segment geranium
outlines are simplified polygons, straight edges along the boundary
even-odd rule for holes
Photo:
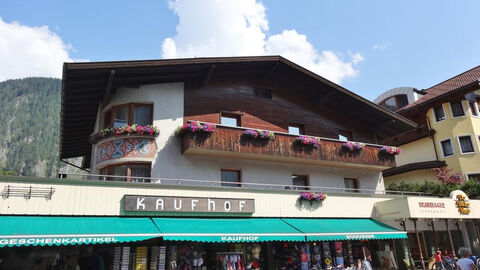
[[[275,138],[274,132],[270,131],[258,130],[248,129],[243,132],[243,136],[255,139],[270,140],[276,139]]]
[[[209,123],[201,123],[199,121],[195,122],[191,122],[187,123],[182,126],[177,128],[175,132],[176,135],[182,135],[186,133],[196,133],[211,134],[214,132],[215,128],[215,124]]]
[[[120,127],[112,128],[106,128],[97,133],[96,137],[99,139],[108,137],[112,136],[137,135],[143,135],[158,136],[159,132],[157,128],[152,125],[142,126],[137,125],[133,124],[135,125],[128,125]]]
[[[344,142],[346,143],[342,144],[342,148],[352,151],[361,151],[365,146],[365,144],[364,143],[356,142]]]
[[[313,137],[305,136],[298,136],[295,140],[296,143],[304,145],[313,147],[314,148],[318,148],[320,144],[320,143],[319,139]]]
[[[300,195],[300,200],[311,201],[323,201],[327,198],[327,194],[323,193],[322,193],[303,192]]]
[[[453,169],[445,168],[434,168],[435,176],[438,180],[442,181],[444,184],[449,185],[460,184],[462,183],[462,179],[461,174],[457,173],[453,174],[450,174],[452,170]]]
[[[399,147],[389,146],[382,146],[381,150],[380,148],[380,153],[388,154],[390,155],[394,155],[401,154],[402,151],[401,150]]]

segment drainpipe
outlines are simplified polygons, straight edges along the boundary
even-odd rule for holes
[[[434,135],[433,133],[428,136],[432,139],[432,141],[434,150],[437,162],[438,160],[439,162],[439,158],[435,142]],[[426,118],[428,126],[429,131],[432,130],[431,125],[430,119],[429,118],[427,114],[426,117]]]

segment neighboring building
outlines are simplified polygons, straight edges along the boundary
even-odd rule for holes
[[[62,175],[62,179],[0,177],[3,188],[0,203],[0,248],[0,268],[5,265],[28,269],[35,263],[41,269],[61,268],[101,269],[100,264],[112,269],[157,269],[162,270],[199,269],[290,269],[331,268],[336,265],[349,265],[370,255],[374,268],[405,268],[410,264],[425,261],[436,248],[454,250],[465,244],[479,251],[477,221],[480,217],[480,202],[455,193],[449,198],[434,198],[385,192],[382,171],[395,166],[394,156],[383,152],[378,142],[417,128],[415,123],[367,100],[279,56],[209,58],[85,63],[65,63],[63,77],[60,158],[84,157],[83,168],[90,171],[85,175]],[[189,125],[192,131],[176,134],[177,128]],[[347,141],[357,141],[358,150],[350,150]],[[265,138],[251,138],[264,131]]]
[[[385,184],[402,181],[422,183],[426,181],[436,181],[432,168],[439,168],[443,167],[451,169],[453,173],[459,173],[464,180],[471,178],[480,180],[480,122],[478,101],[480,100],[480,65],[463,73],[429,88],[421,91],[411,88],[397,88],[387,91],[374,101],[387,108],[395,108],[397,113],[417,123],[419,127],[414,130],[398,135],[386,140],[381,141],[381,143],[399,146],[405,153],[396,157],[396,167],[384,171]],[[402,102],[400,106],[391,106],[392,100],[405,100],[408,95],[408,105]],[[397,99],[404,94],[403,98]]]

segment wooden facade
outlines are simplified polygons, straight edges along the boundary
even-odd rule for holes
[[[221,155],[231,157],[255,159],[290,162],[297,163],[325,165],[344,167],[353,167],[369,169],[384,169],[396,166],[393,156],[386,157],[379,154],[380,146],[367,145],[361,152],[355,153],[347,152],[342,150],[342,146],[343,142],[335,140],[325,139],[321,139],[319,148],[313,148],[306,146],[299,146],[295,144],[296,135],[275,133],[276,139],[269,141],[259,141],[242,137],[244,129],[231,127],[217,126],[214,133],[209,136],[199,136],[185,135],[182,139],[182,153],[189,154]]]
[[[373,131],[364,123],[353,119],[343,112],[346,108],[334,109],[327,104],[331,101],[329,97],[304,92],[271,82],[260,82],[252,78],[239,79],[233,80],[221,80],[211,81],[207,86],[203,87],[193,83],[187,84],[185,89],[184,114],[184,121],[197,121],[215,123],[219,124],[221,114],[236,115],[240,118],[241,127],[268,130],[280,132],[288,132],[288,125],[302,125],[306,135],[337,139],[340,132],[350,132],[353,136],[352,140],[371,143],[375,143],[375,136]],[[258,89],[271,91],[271,97],[259,96],[255,94]]]

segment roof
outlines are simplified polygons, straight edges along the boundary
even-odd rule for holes
[[[445,161],[442,161],[434,160],[432,161],[427,161],[421,162],[411,163],[396,167],[391,168],[383,171],[383,176],[386,177],[392,176],[416,170],[424,169],[437,168],[443,167],[447,165]]]
[[[384,108],[280,56],[254,56],[250,57],[222,57],[200,58],[100,62],[64,63],[63,69],[60,144],[60,158],[86,157],[87,161],[91,153],[91,145],[87,139],[93,132],[99,105],[111,92],[120,87],[130,87],[135,88],[141,85],[159,83],[197,81],[202,82],[206,80],[231,77],[254,76],[268,80],[278,81],[298,91],[304,91],[315,96],[319,106],[328,106],[347,115],[351,118],[370,126],[380,139],[388,138],[417,126],[414,122]]]
[[[466,87],[471,85],[475,90],[475,86],[478,88],[480,76],[480,65],[471,69],[442,82],[427,89],[422,92],[427,93],[416,101],[404,107],[396,112],[402,113],[424,105],[430,104],[430,102],[436,99],[456,93],[463,90],[467,93],[467,92],[472,90]]]

